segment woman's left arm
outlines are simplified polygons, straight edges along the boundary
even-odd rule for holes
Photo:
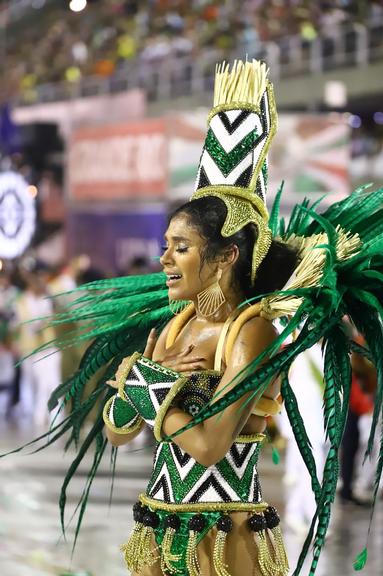
[[[223,458],[251,415],[254,407],[254,401],[248,403],[244,406],[251,393],[248,393],[223,411],[219,418],[215,416],[176,436],[173,441],[196,460],[204,466],[211,466]],[[232,382],[236,375],[261,353],[278,335],[272,323],[258,316],[250,320],[241,328],[235,343],[225,371],[216,392],[226,393],[235,386]],[[192,417],[177,408],[170,408],[164,419],[162,429],[164,435],[171,436],[181,428],[192,421]],[[279,384],[271,383],[265,395],[272,398],[277,396],[279,392]]]

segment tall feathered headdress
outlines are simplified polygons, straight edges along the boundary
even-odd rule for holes
[[[237,232],[249,223],[255,224],[257,231],[253,252],[251,280],[254,282],[257,269],[267,253],[271,243],[271,232],[268,226],[268,214],[266,206],[267,168],[267,153],[277,127],[277,116],[272,85],[268,79],[266,65],[257,61],[248,62],[236,61],[231,69],[228,64],[223,63],[216,68],[214,95],[214,105],[208,117],[208,130],[202,153],[192,200],[206,196],[216,196],[224,202],[227,208],[227,216],[221,231],[223,236],[228,237]]]

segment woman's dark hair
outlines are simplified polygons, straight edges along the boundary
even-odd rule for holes
[[[228,237],[222,237],[221,232],[227,213],[227,208],[223,201],[213,196],[208,196],[191,201],[179,207],[171,214],[169,221],[180,215],[185,215],[191,226],[197,229],[199,233],[206,241],[206,246],[201,256],[201,262],[213,260],[234,244],[238,246],[239,256],[233,268],[233,276],[236,288],[247,298],[281,289],[285,284],[297,265],[298,259],[296,251],[283,242],[273,240],[268,252],[257,271],[255,282],[251,286],[251,269],[254,241],[257,236],[257,227],[253,224],[248,224],[238,232]]]

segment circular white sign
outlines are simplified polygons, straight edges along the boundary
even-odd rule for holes
[[[0,257],[10,259],[17,257],[27,248],[31,241],[35,230],[36,215],[35,204],[35,200],[28,190],[28,183],[21,175],[14,172],[0,173]]]

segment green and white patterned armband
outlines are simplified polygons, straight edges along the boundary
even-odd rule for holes
[[[160,411],[162,406],[165,405],[167,410],[176,395],[183,386],[187,382],[188,378],[180,375],[176,372],[148,359],[137,352],[132,355],[125,363],[122,371],[120,371],[118,380],[120,397],[130,402],[136,410],[149,426],[154,427],[157,415]],[[158,440],[157,435],[155,430],[156,439]]]
[[[143,420],[132,405],[131,403],[122,398],[118,392],[106,402],[103,412],[103,417],[105,424],[109,429],[118,434],[129,434],[134,432],[142,426]]]

